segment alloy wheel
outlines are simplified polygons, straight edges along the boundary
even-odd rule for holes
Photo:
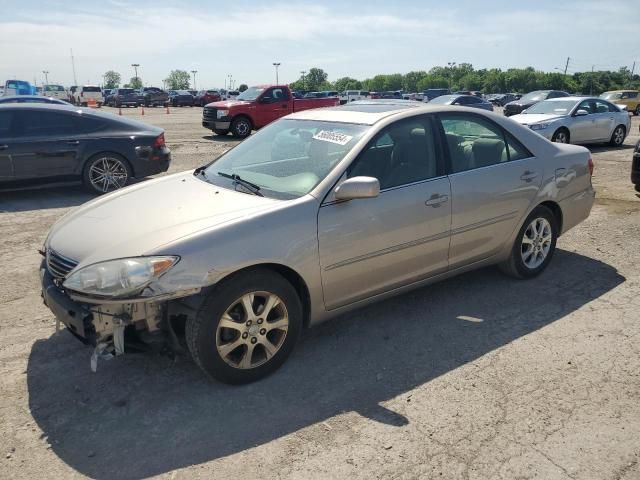
[[[533,220],[526,229],[522,238],[521,247],[521,258],[526,267],[532,270],[538,268],[544,262],[548,255],[551,248],[552,240],[552,231],[551,226],[548,220],[539,216]]]
[[[98,191],[107,192],[124,187],[126,185],[128,178],[127,168],[120,159],[109,157],[103,157],[95,161],[91,166],[89,172],[89,180],[93,188]]]
[[[620,145],[624,142],[624,129],[621,127],[617,127],[614,131],[613,136],[614,144],[619,146]]]
[[[556,134],[555,139],[554,141],[557,143],[568,143],[568,141],[567,134],[563,131],[561,131]]]
[[[289,326],[289,318],[286,306],[282,300],[275,294],[264,291],[256,291],[244,295],[229,306],[218,323],[216,334],[216,348],[219,355],[228,365],[240,369],[249,369],[257,367],[269,361],[281,348],[285,340]]]

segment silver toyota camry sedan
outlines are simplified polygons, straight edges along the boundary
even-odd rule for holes
[[[629,112],[603,99],[594,97],[562,97],[543,101],[532,106],[520,114],[510,117],[515,121],[530,128],[553,142],[581,144],[607,142],[611,145],[618,147],[622,145],[630,129],[631,123]]]
[[[251,382],[271,373],[285,361],[305,328],[360,306],[473,269],[495,263],[514,278],[527,279],[542,273],[552,259],[558,237],[589,216],[594,197],[591,176],[593,166],[589,151],[579,146],[554,144],[510,119],[477,109],[392,102],[346,105],[297,113],[270,124],[216,160],[201,168],[137,184],[91,201],[64,216],[52,228],[44,244],[41,272],[44,301],[63,325],[80,340],[94,346],[92,367],[102,355],[121,355],[132,341],[178,348],[184,342],[195,361],[208,376],[229,383]]]

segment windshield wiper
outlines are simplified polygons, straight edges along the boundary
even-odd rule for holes
[[[258,196],[265,197],[260,191],[260,186],[259,186],[241,178],[238,174],[230,174],[223,172],[218,171],[218,175],[232,180],[248,189],[250,192]]]
[[[206,176],[205,171],[208,166],[206,165],[202,166],[201,166],[195,169],[193,173],[194,176],[198,176],[198,175],[202,174],[202,176],[206,178]]]

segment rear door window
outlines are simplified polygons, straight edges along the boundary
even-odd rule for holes
[[[74,116],[57,112],[41,111],[21,111],[16,114],[16,123],[15,130],[18,137],[66,136],[71,135],[75,132]]]

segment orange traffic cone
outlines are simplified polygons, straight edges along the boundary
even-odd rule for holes
[[[144,110],[144,105],[143,106],[142,104],[141,109],[142,107],[141,114],[143,116],[145,115]]]
[[[97,107],[97,103],[95,99],[91,98],[87,100],[87,106],[90,108],[95,108]]]

